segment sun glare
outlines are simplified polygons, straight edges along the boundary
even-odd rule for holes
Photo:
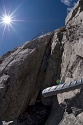
[[[8,32],[10,29],[10,27],[15,31],[13,27],[14,22],[18,20],[14,20],[14,18],[13,13],[9,14],[10,13],[7,14],[5,10],[4,14],[3,12],[1,17],[0,15],[0,23],[2,27],[3,25],[3,30],[2,39],[7,28]]]
[[[16,19],[16,14],[15,14],[19,7],[19,6],[12,12],[10,12],[10,9],[8,13],[6,9],[4,5],[3,11],[4,12],[0,11],[0,27],[3,27],[2,38],[3,38],[5,31],[10,31],[10,29],[11,27],[16,34],[17,34],[16,30],[14,28],[15,23],[16,25],[16,22],[24,22],[24,20],[20,20]]]
[[[14,22],[19,22],[17,21],[21,22],[24,20],[20,20],[16,19],[16,18],[15,14],[18,8],[17,8],[12,12],[10,14],[10,9],[8,13],[6,9],[4,5],[4,8],[3,13],[1,10],[0,15],[0,27],[3,27],[2,38],[3,38],[5,31],[10,31],[10,28],[12,28],[15,33],[17,33],[15,29],[14,28],[14,24],[17,24]]]
[[[10,16],[4,16],[2,19],[4,24],[8,25],[11,24],[12,21]]]

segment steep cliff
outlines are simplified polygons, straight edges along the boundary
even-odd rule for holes
[[[76,90],[61,94],[58,94],[57,97],[55,96],[50,97],[46,98],[42,97],[41,93],[44,88],[54,85],[56,80],[61,78],[62,82],[69,82],[73,80],[77,80],[83,76],[83,1],[79,0],[75,7],[74,8],[68,15],[66,19],[65,27],[62,28],[54,31],[31,41],[27,42],[22,46],[14,49],[14,50],[7,53],[0,58],[0,86],[1,84],[0,91],[0,116],[1,120],[6,121],[14,120],[13,121],[15,122],[11,123],[7,123],[10,125],[26,125],[24,124],[33,125],[82,125],[83,123],[82,118],[83,120],[83,100],[82,102],[83,94],[83,88],[78,89]]]

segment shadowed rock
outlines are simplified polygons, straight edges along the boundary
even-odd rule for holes
[[[63,28],[47,34],[24,44],[24,45],[13,50],[0,57],[0,84],[2,84],[2,88],[0,88],[0,118],[4,121],[15,121],[13,125],[18,125],[17,119],[20,116],[25,112],[27,112],[28,107],[34,105],[35,105],[37,100],[41,101],[46,106],[50,105],[51,107],[50,113],[48,117],[43,125],[58,125],[60,122],[60,125],[72,125],[76,124],[79,125],[83,124],[81,120],[82,114],[82,112],[77,113],[76,116],[73,114],[73,110],[77,110],[75,108],[81,108],[79,107],[80,105],[82,110],[83,108],[83,88],[72,91],[66,93],[60,94],[54,97],[44,98],[41,93],[43,89],[55,85],[55,80],[59,79],[63,82],[68,82],[68,83],[74,80],[77,80],[83,77],[83,4],[82,0],[79,0],[78,2],[72,11],[68,15],[66,19],[66,26]],[[64,105],[62,110],[61,103],[63,102],[65,103],[65,99],[69,100],[66,103],[69,104],[70,108],[74,107],[71,112],[72,113],[68,114],[69,111],[67,109],[67,114],[64,114],[65,107]],[[25,125],[25,123],[20,123],[20,125]],[[13,123],[7,123],[11,125]],[[75,104],[74,102],[75,99]]]

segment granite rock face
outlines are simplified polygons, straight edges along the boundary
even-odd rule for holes
[[[64,118],[63,119],[59,125],[83,125],[83,120],[82,122],[83,118],[83,114],[82,113],[76,117],[72,114],[66,114],[68,113],[64,114]]]
[[[0,88],[4,90],[3,91],[0,102],[0,118],[3,120],[11,120],[16,118],[25,111],[28,107],[28,105],[34,105],[39,95],[40,96],[41,94],[41,92],[43,88],[50,86],[53,82],[54,73],[55,74],[57,74],[57,71],[59,67],[57,69],[57,65],[59,65],[59,61],[61,57],[62,49],[61,50],[60,49],[59,40],[58,42],[56,41],[55,45],[57,50],[53,50],[57,52],[57,53],[56,57],[53,53],[51,56],[52,51],[51,48],[53,41],[52,42],[54,34],[56,34],[57,37],[57,32],[55,33],[53,32],[32,41],[26,43],[21,47],[17,48],[14,50],[2,56],[1,61],[2,59],[2,63],[0,65],[0,75],[1,75],[0,79],[2,79],[2,77],[4,82],[4,75],[10,79],[5,80],[5,86],[2,88]],[[49,105],[51,104],[51,100],[49,99],[45,99],[41,97],[41,100],[40,97],[39,97],[39,100],[43,102],[45,105]],[[55,70],[53,66],[53,64],[55,66]],[[58,103],[57,101],[56,106]],[[60,50],[60,51],[56,51],[58,50]]]
[[[78,79],[83,78],[83,15],[82,17],[83,13],[83,1],[81,0],[79,0],[74,8],[69,14],[66,19],[66,30],[64,42],[65,42],[64,47],[63,55],[62,56],[61,73],[61,78],[63,82],[69,82],[73,80],[77,80]],[[59,100],[61,103],[61,99],[63,101],[62,97],[65,99],[66,99],[70,98],[74,96],[78,93],[80,92],[79,88],[78,90],[76,90],[72,92],[72,91],[67,93],[63,93],[62,96],[61,95],[59,97],[61,96],[60,100]],[[81,20],[78,20],[79,19]]]
[[[73,80],[77,80],[81,78],[83,78],[83,1],[79,0],[73,9],[68,15],[65,22],[65,27],[62,28],[54,31],[54,32],[41,36],[38,38],[26,43],[20,47],[16,48],[13,50],[3,55],[0,59],[0,119],[4,121],[9,121],[13,120],[15,122],[11,123],[8,122],[9,125],[23,125],[27,124],[32,125],[58,125],[60,122],[60,125],[82,125],[83,123],[82,119],[83,115],[83,88],[82,88],[72,91],[66,93],[58,94],[57,97],[55,96],[50,97],[46,98],[42,97],[41,93],[43,89],[50,86],[55,85],[55,80],[60,79],[64,82],[69,82]],[[39,103],[38,108],[36,108],[38,103],[36,102],[40,102]],[[40,111],[36,109],[40,109],[41,106],[41,111]],[[43,116],[45,116],[45,118],[43,121]],[[3,122],[4,125],[8,123]],[[38,122],[36,121],[40,121],[40,123]],[[30,108],[31,110],[28,109]]]
[[[0,64],[1,80],[3,77],[3,81],[4,79],[4,75],[10,77],[9,81],[7,80],[5,81],[6,83],[4,88],[3,86],[3,96],[1,97],[0,110],[0,117],[6,119],[11,119],[16,118],[20,115],[19,114],[26,110],[27,106],[29,105],[33,105],[35,102],[37,98],[42,84],[43,84],[44,78],[44,73],[47,67],[46,68],[47,60],[47,56],[49,55],[50,51],[50,46],[53,33],[52,33],[45,36],[35,40],[23,45],[23,46],[18,48],[14,51],[2,56],[2,63]]]

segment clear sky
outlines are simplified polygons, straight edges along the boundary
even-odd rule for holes
[[[78,0],[0,0],[0,56],[8,51],[12,50],[14,48],[21,45],[25,42],[30,40],[41,31],[44,30],[44,34],[55,30],[59,28],[64,26],[65,24],[65,19],[67,15],[67,14]],[[5,12],[7,15],[11,15],[12,13],[12,21],[14,21],[9,24],[11,25],[4,24],[6,23],[2,23],[3,21],[3,17],[5,16]],[[6,25],[6,27],[4,26]]]

